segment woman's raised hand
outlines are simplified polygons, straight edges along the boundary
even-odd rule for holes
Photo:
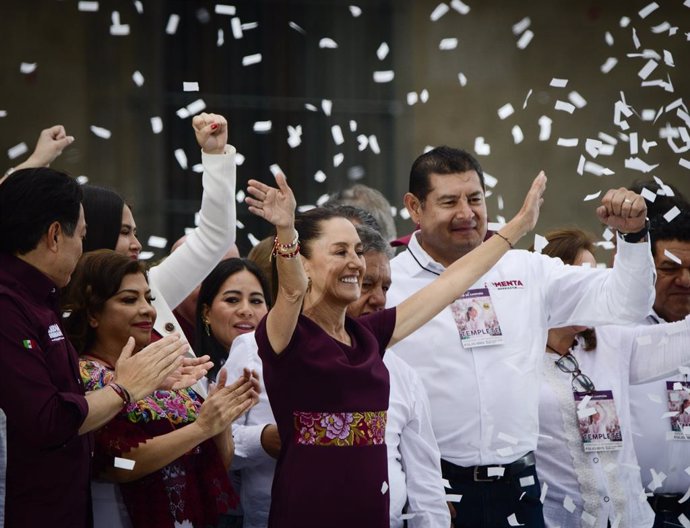
[[[181,365],[169,376],[164,380],[158,388],[165,390],[178,390],[190,387],[206,375],[213,365],[208,354],[200,357],[191,357],[185,356],[182,360]]]
[[[263,183],[256,180],[249,180],[247,190],[249,195],[245,200],[249,207],[250,212],[266,220],[278,228],[290,228],[294,225],[294,221],[296,202],[293,192],[288,185],[285,177],[282,173],[278,173],[275,178],[278,188],[271,187]]]
[[[193,118],[192,123],[198,144],[206,154],[223,154],[227,143],[228,135],[228,124],[225,118],[219,114],[205,113],[201,113]]]
[[[542,170],[533,181],[531,187],[526,196],[520,211],[516,214],[515,219],[520,221],[525,234],[534,229],[539,218],[540,208],[543,203],[543,193],[545,192],[547,180],[545,173]]]

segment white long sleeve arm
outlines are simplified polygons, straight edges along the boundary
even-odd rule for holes
[[[647,326],[641,326],[631,329],[631,342],[632,352],[630,366],[630,383],[635,384],[645,383],[670,376],[677,372],[679,366],[690,364],[690,315],[681,321]]]

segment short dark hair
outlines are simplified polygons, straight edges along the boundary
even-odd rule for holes
[[[483,172],[479,163],[473,156],[464,150],[444,146],[440,146],[420,155],[414,162],[411,167],[409,183],[409,192],[415,196],[420,202],[424,202],[430,191],[429,177],[432,173],[445,175],[473,171],[477,173],[482,189],[485,190],[485,185]]]
[[[49,168],[42,167],[17,170],[8,177],[4,183],[0,184],[0,252],[23,255],[36,248],[43,235],[47,232],[51,224],[58,221],[66,236],[73,237],[79,219],[82,194],[79,184],[66,174]]]
[[[370,252],[376,252],[384,254],[390,259],[393,255],[393,249],[388,242],[386,242],[379,232],[365,225],[357,225],[356,229],[363,246],[363,251],[365,255]]]
[[[331,204],[336,204],[356,207],[369,213],[374,218],[378,225],[377,229],[387,241],[396,238],[395,222],[391,210],[391,204],[382,193],[378,190],[363,184],[357,183],[330,196],[329,200],[324,206]]]
[[[125,203],[124,199],[116,192],[108,188],[85,184],[83,188],[83,204],[87,228],[87,233],[83,245],[85,252],[100,249],[115,250],[121,229],[122,221],[122,214]]]
[[[270,285],[265,275],[255,262],[244,258],[232,258],[221,261],[202,282],[197,302],[195,321],[195,333],[196,337],[195,350],[198,356],[209,354],[214,365],[208,374],[209,379],[214,379],[228,357],[229,350],[225,349],[212,335],[207,335],[204,329],[203,316],[203,305],[210,307],[222,284],[231,276],[239,272],[246,270],[256,277],[261,287],[267,306],[271,306],[272,302]]]
[[[89,317],[101,312],[107,300],[117,293],[124,277],[131,274],[141,273],[146,277],[145,264],[139,261],[132,260],[107,248],[83,254],[77,265],[70,282],[62,293],[62,309],[67,315],[63,320],[63,325],[69,339],[80,354],[87,353],[93,344],[95,337],[95,330],[89,325]]]
[[[677,240],[683,242],[690,242],[690,209],[680,209],[680,214],[678,215],[669,222],[664,218],[663,214],[658,214],[650,218],[650,228],[649,232],[652,251],[652,255],[656,256],[656,242],[661,241]]]
[[[670,184],[664,184],[672,190],[674,196],[668,196],[664,194],[657,194],[662,189],[655,179],[650,180],[636,180],[629,189],[636,193],[640,194],[646,189],[656,194],[656,199],[653,202],[645,200],[647,207],[647,215],[650,219],[658,215],[663,215],[675,206],[677,206],[681,209],[690,209],[690,205],[687,200],[679,190],[674,186]]]

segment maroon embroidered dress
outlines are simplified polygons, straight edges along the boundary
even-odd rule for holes
[[[237,497],[233,490],[216,445],[212,439],[206,441],[163,468],[133,482],[118,484],[133,527],[164,528],[179,526],[199,528],[216,527],[220,514],[237,505]],[[130,450],[150,439],[171,432],[196,420],[202,400],[192,389],[171,391],[157,391],[143,399],[128,405],[116,417],[95,433],[94,475],[99,475],[104,469],[113,467],[114,457],[127,458]],[[80,361],[80,372],[87,391],[100,389],[113,380],[114,371],[100,363],[83,357]],[[94,522],[98,525],[98,511]]]
[[[264,382],[278,428],[282,446],[274,477],[269,528],[331,528],[361,526],[369,528],[389,528],[389,502],[386,446],[384,441],[386,414],[389,398],[389,375],[382,358],[395,326],[395,308],[355,319],[346,318],[346,329],[351,339],[352,347],[332,338],[306,316],[300,316],[290,343],[279,356],[271,349],[266,332],[266,318],[261,321],[255,335],[263,365]]]

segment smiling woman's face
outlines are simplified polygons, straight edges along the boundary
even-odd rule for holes
[[[254,331],[259,322],[266,314],[268,310],[260,282],[254,274],[244,269],[229,276],[221,285],[210,306],[204,306],[203,314],[209,325],[213,336],[224,348],[229,349],[234,339],[239,335]]]

